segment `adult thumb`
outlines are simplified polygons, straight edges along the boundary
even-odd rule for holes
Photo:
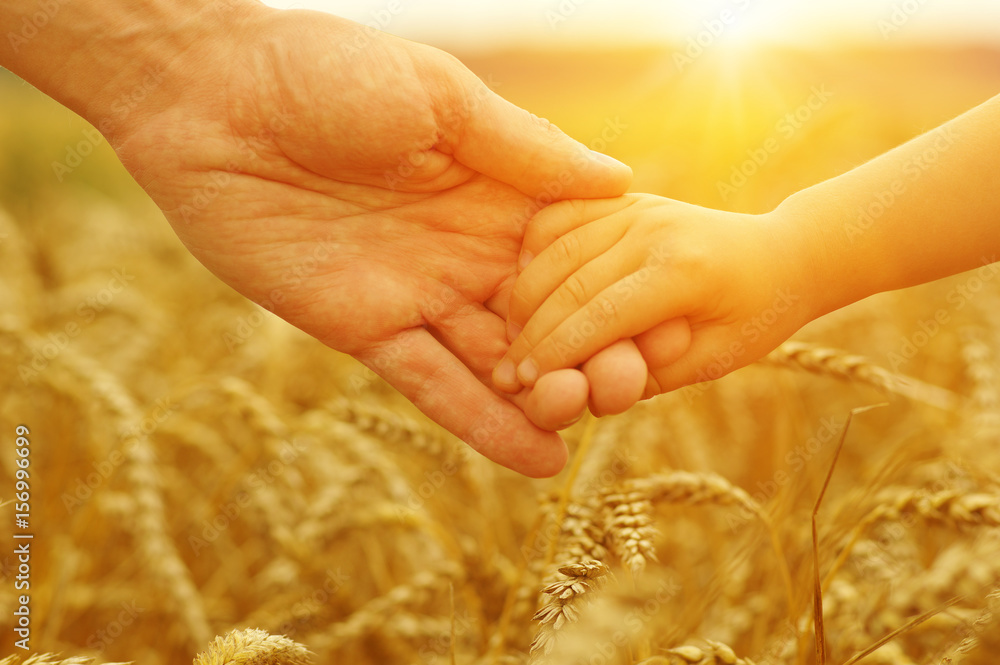
[[[477,78],[458,93],[465,96],[458,108],[464,109],[464,113],[453,114],[452,120],[459,125],[453,128],[455,138],[451,146],[455,158],[464,165],[516,188],[524,193],[541,199],[546,196],[551,200],[574,198],[603,198],[619,196],[627,191],[633,174],[629,167],[606,155],[593,151],[567,135],[552,123],[536,116],[504,99]]]

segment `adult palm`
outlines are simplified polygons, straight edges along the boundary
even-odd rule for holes
[[[158,84],[114,136],[122,162],[163,210],[182,241],[202,263],[232,287],[333,348],[347,352],[384,377],[429,416],[498,463],[532,476],[551,475],[564,465],[566,449],[557,435],[534,426],[517,406],[488,387],[490,373],[507,348],[504,319],[524,227],[532,212],[555,197],[612,197],[625,191],[631,175],[626,167],[589,153],[554,127],[501,99],[455,59],[436,49],[395,38],[333,16],[305,11],[276,11],[257,5],[240,13],[223,39],[190,41],[182,57],[165,64]],[[551,387],[554,410],[580,410],[586,399],[586,382],[574,379]]]

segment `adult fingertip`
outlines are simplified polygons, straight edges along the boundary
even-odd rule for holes
[[[522,474],[532,478],[547,478],[557,475],[566,465],[568,458],[568,448],[557,432],[545,432],[545,443],[540,445],[531,451],[530,456],[521,468],[517,469]]]
[[[615,171],[620,171],[627,172],[630,176],[632,173],[631,168],[622,162],[606,154],[593,150],[589,150],[589,158],[601,165],[609,168]]]
[[[565,442],[554,432],[546,431],[531,423],[522,409],[507,400],[498,400],[497,407],[487,407],[477,422],[463,432],[460,436],[468,445],[491,461],[523,475],[534,478],[550,477],[560,472],[569,457]]]
[[[630,408],[642,398],[647,385],[648,368],[635,343],[629,338],[617,342],[597,353],[582,366],[590,387],[590,404],[595,415],[613,415],[621,413]]]
[[[580,371],[573,369],[561,369],[546,374],[540,377],[529,394],[524,406],[525,414],[532,423],[543,430],[556,430],[565,428],[577,421],[584,414],[587,404],[589,386],[586,376]]]
[[[620,196],[628,191],[633,179],[633,171],[629,166],[605,153],[589,150],[587,154],[590,172],[580,191],[573,191],[573,196],[584,198],[608,198]]]

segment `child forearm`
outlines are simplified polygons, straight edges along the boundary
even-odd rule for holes
[[[810,225],[809,262],[817,268],[808,291],[812,293],[813,318],[873,294],[923,283],[1000,260],[1000,95],[949,122],[849,172],[792,195],[773,212],[790,224]]]

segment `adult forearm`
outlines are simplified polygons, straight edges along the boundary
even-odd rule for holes
[[[207,64],[218,55],[226,37],[244,18],[263,7],[253,0],[220,0],[212,3],[204,0],[4,0],[0,5],[0,64],[87,119],[110,138],[119,123],[137,107],[153,99],[160,105],[169,104],[171,98],[183,93],[183,82],[194,73],[206,68],[190,66],[200,60]]]
[[[816,317],[872,294],[923,283],[1000,259],[1000,97],[996,97],[957,118],[845,174],[794,194],[774,211],[789,223],[811,225],[809,248],[805,252],[814,272],[806,276],[818,285],[814,300]]]

